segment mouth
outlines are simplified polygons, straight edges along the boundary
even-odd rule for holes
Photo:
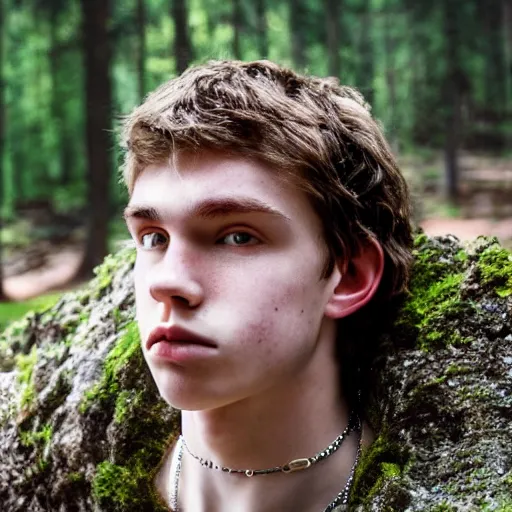
[[[175,325],[171,326],[165,325],[160,325],[152,330],[146,342],[146,349],[148,350],[157,343],[161,342],[197,345],[208,347],[215,348],[216,344],[211,340],[186,329]]]

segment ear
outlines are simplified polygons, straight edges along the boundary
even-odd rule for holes
[[[384,255],[381,245],[373,238],[360,245],[358,256],[345,263],[339,262],[333,274],[335,287],[325,309],[325,316],[336,319],[346,317],[359,309],[369,302],[377,290],[383,274],[384,264]]]

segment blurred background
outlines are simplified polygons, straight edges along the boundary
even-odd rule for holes
[[[429,234],[453,233],[466,240],[481,234],[497,236],[504,244],[512,247],[512,0],[0,0],[0,176],[1,222],[0,327],[26,310],[53,303],[63,289],[75,287],[91,277],[93,268],[128,235],[120,216],[128,197],[119,182],[118,170],[122,157],[117,147],[116,132],[121,116],[129,112],[150,90],[194,64],[214,58],[270,59],[314,75],[339,77],[342,83],[359,87],[379,120],[415,193],[416,219]]]

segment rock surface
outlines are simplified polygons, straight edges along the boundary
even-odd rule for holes
[[[374,365],[376,381],[368,414],[378,438],[364,454],[357,472],[350,510],[393,511],[512,511],[512,255],[492,240],[480,239],[465,248],[453,237],[430,239],[421,234],[417,239],[411,295],[402,306],[395,325],[380,336],[380,355]],[[134,314],[131,272],[135,254],[128,249],[107,258],[88,287],[63,297],[52,310],[33,314],[8,328],[0,337],[0,505],[4,512],[143,511],[161,510],[152,493],[151,477],[168,443],[178,432],[180,416],[160,399],[142,357]]]

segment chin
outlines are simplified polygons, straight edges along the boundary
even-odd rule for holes
[[[194,382],[189,379],[172,376],[166,375],[153,375],[160,395],[170,406],[176,409],[184,411],[198,411],[214,409],[225,406],[233,401],[228,397],[223,397],[215,396],[211,393],[211,389],[206,385],[204,379],[199,382]]]

